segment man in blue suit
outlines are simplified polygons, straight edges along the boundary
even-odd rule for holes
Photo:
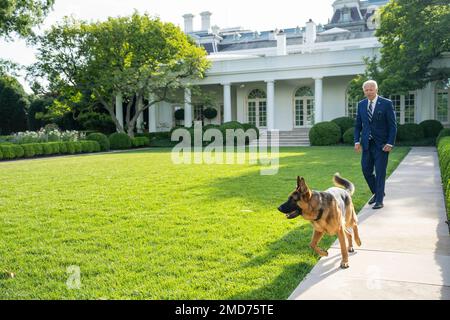
[[[376,81],[370,80],[363,84],[364,93],[367,99],[360,101],[358,105],[357,115],[354,134],[355,148],[355,152],[362,152],[361,164],[363,174],[373,195],[369,201],[369,205],[375,203],[372,209],[379,209],[383,207],[383,199],[385,195],[385,179],[389,153],[393,149],[397,131],[397,126],[392,101],[388,99],[378,96],[378,86]]]

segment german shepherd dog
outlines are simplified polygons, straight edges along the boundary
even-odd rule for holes
[[[337,235],[339,240],[342,257],[340,267],[344,269],[349,267],[348,258],[348,252],[354,252],[351,229],[357,245],[361,247],[361,241],[359,237],[357,222],[357,218],[351,198],[355,190],[353,183],[341,177],[336,173],[333,177],[333,181],[336,187],[332,187],[324,191],[312,191],[307,185],[303,177],[297,177],[297,187],[289,196],[288,200],[277,209],[286,215],[287,219],[292,219],[300,215],[306,220],[310,221],[314,230],[310,246],[315,252],[321,256],[328,256],[328,252],[318,247],[318,244],[325,233],[331,235]],[[347,247],[346,238],[349,242]]]

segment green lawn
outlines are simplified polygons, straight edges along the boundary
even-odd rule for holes
[[[295,186],[297,175],[303,175],[313,189],[330,188],[332,175],[337,171],[356,184],[354,203],[359,211],[370,196],[360,169],[360,156],[350,147],[281,148],[279,174],[272,176],[261,176],[258,165],[172,165],[169,149],[123,153],[60,157],[0,163],[0,299],[286,299],[319,259],[308,247],[311,234],[311,226],[300,218],[289,221],[276,210]],[[79,266],[82,286],[78,289],[68,289],[66,282],[72,274],[67,272],[68,266]],[[400,147],[390,156],[389,173],[397,166],[409,149]],[[329,246],[335,238],[325,237],[322,241],[323,248]],[[4,271],[15,272],[15,278],[6,277]]]

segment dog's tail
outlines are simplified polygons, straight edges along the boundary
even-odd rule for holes
[[[340,173],[335,173],[333,177],[333,181],[336,186],[344,188],[346,190],[351,194],[349,195],[353,195],[355,188],[354,184],[348,180],[343,178],[338,174]]]

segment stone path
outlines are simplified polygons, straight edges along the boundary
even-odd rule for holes
[[[387,181],[386,188],[385,208],[373,211],[367,204],[359,214],[359,227],[362,244],[349,258],[350,268],[343,270],[339,268],[340,254],[338,240],[328,250],[329,256],[321,259],[290,296],[289,300],[318,299],[450,299],[450,239],[442,188],[436,148],[428,147],[418,147],[412,149]]]

